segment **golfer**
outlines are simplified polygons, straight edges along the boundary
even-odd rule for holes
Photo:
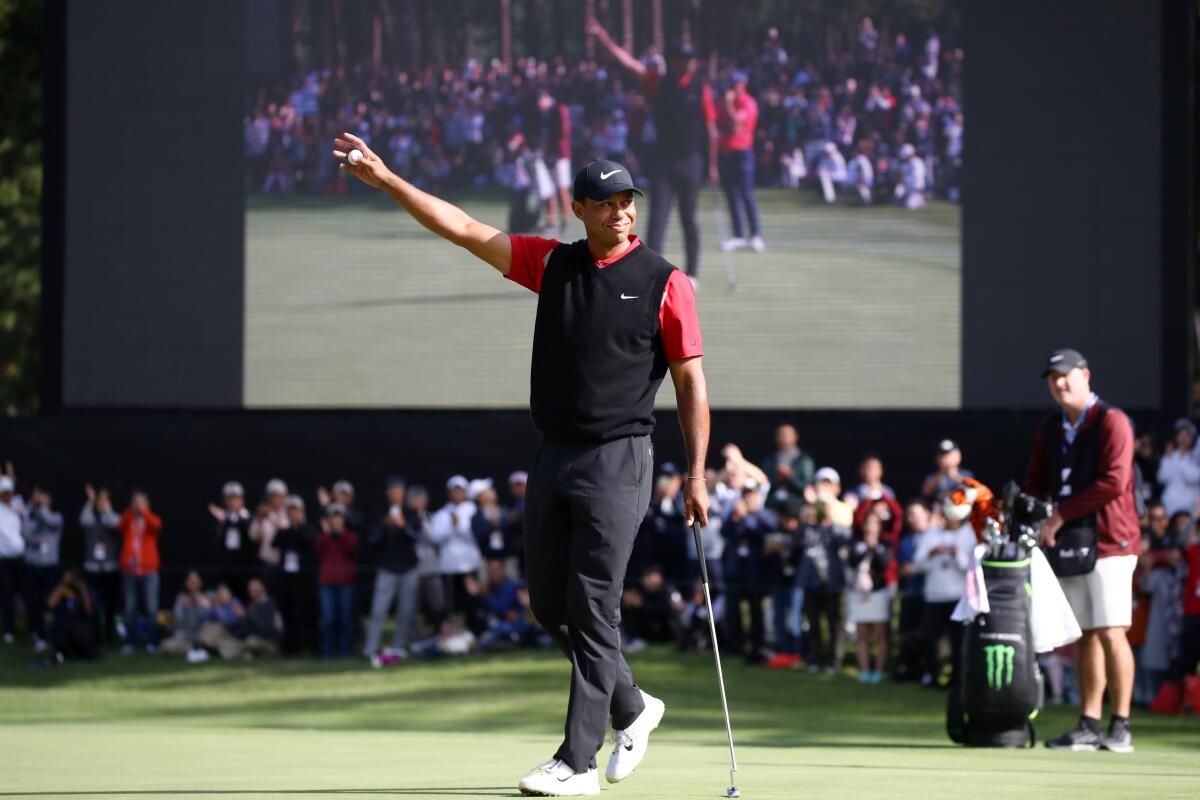
[[[462,247],[538,295],[531,368],[531,413],[543,439],[530,469],[525,508],[526,574],[533,614],[572,662],[572,675],[564,740],[552,757],[529,772],[517,786],[524,794],[562,796],[599,795],[596,759],[610,715],[616,743],[605,776],[611,784],[627,778],[645,756],[649,735],[663,716],[665,705],[639,689],[619,647],[619,600],[636,533],[650,499],[653,464],[654,397],[668,369],[674,383],[689,466],[685,492],[686,517],[707,525],[708,494],[703,475],[710,424],[699,328],[690,280],[632,234],[638,217],[634,196],[640,194],[623,164],[595,160],[574,176],[572,212],[584,224],[586,239],[571,243],[505,234],[468,216],[463,210],[419,190],[391,172],[362,139],[348,133],[335,140],[334,156],[344,161],[353,148],[364,153],[357,165],[340,164],[366,184],[383,189],[424,227]]]

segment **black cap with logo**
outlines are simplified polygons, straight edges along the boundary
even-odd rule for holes
[[[1066,374],[1077,368],[1088,368],[1088,362],[1081,353],[1073,349],[1065,348],[1053,351],[1048,358],[1042,374],[1043,378],[1053,373]]]
[[[620,163],[608,160],[597,160],[591,162],[575,175],[573,190],[573,200],[580,201],[586,198],[598,201],[605,199],[614,193],[631,190],[639,195],[643,195],[642,191],[634,186],[630,172]]]

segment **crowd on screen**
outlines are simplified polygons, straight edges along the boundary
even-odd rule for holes
[[[50,662],[96,657],[107,645],[130,653],[135,648],[196,661],[284,654],[367,658],[376,667],[409,659],[551,645],[530,613],[523,577],[522,513],[527,475],[516,471],[499,485],[491,479],[453,476],[435,492],[397,477],[386,479],[379,505],[361,502],[356,488],[343,480],[305,500],[278,478],[267,483],[260,501],[249,505],[242,484],[225,482],[218,500],[194,513],[210,533],[202,563],[170,565],[188,572],[176,597],[160,597],[158,540],[172,534],[172,521],[157,516],[146,493],[135,490],[122,510],[105,489],[88,486],[78,516],[83,552],[62,553],[64,518],[48,493],[18,481],[11,465],[0,479],[0,624],[5,645],[16,646],[18,604],[34,654]],[[712,510],[700,533],[713,595],[713,609],[725,655],[768,667],[854,674],[863,683],[910,679],[934,688],[952,682],[960,629],[949,618],[963,590],[974,536],[968,523],[949,523],[941,508],[944,497],[970,474],[954,441],[939,442],[930,473],[912,497],[901,497],[886,483],[883,461],[869,454],[849,481],[802,449],[796,429],[787,423],[776,430],[774,446],[753,461],[732,443],[720,450],[720,467],[706,472]],[[1138,488],[1146,501],[1142,559],[1135,580],[1136,611],[1129,635],[1137,653],[1137,703],[1150,704],[1164,683],[1195,671],[1200,631],[1200,548],[1195,521],[1200,499],[1200,454],[1194,424],[1183,418],[1160,453],[1148,435],[1137,440]],[[660,463],[625,582],[622,609],[623,647],[633,652],[655,642],[692,650],[712,647],[696,549],[682,512],[683,478],[674,464]],[[1069,650],[1044,656],[1053,699],[1074,700]],[[852,643],[857,663],[844,665],[845,644]]]
[[[656,139],[648,99],[640,84],[607,60],[567,63],[561,56],[548,62],[519,57],[509,69],[498,59],[426,67],[417,72],[360,64],[345,74],[324,68],[296,75],[288,86],[260,88],[249,99],[243,132],[250,192],[342,193],[348,190],[328,152],[333,137],[342,130],[357,133],[401,175],[432,193],[472,187],[528,189],[544,202],[553,202],[562,186],[554,164],[565,158],[575,169],[593,158],[611,158],[637,170]],[[760,46],[735,59],[723,58],[704,68],[718,97],[739,80],[746,81],[756,108],[753,137],[755,169],[759,185],[780,185],[816,193],[826,201],[862,205],[895,202],[916,210],[932,197],[958,202],[963,142],[962,49],[944,47],[937,31],[897,32],[885,39],[870,18],[862,18],[852,36],[853,46],[816,60],[792,53],[776,28],[768,29]],[[664,72],[663,56],[652,48],[640,55],[646,65]]]

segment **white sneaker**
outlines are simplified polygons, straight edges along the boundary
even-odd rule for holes
[[[759,253],[764,252],[766,248],[765,243],[761,235],[754,235],[750,241],[750,245],[754,252]]]
[[[539,796],[567,796],[600,795],[600,790],[596,768],[583,773],[576,773],[564,761],[552,759],[533,768],[517,785],[521,794]]]
[[[650,733],[657,728],[665,712],[665,704],[660,700],[640,691],[646,707],[630,726],[624,730],[613,731],[615,744],[606,769],[606,780],[610,783],[617,783],[629,776],[639,765],[646,753]]]
[[[733,237],[722,242],[721,248],[723,252],[730,252],[745,248],[747,244],[746,238],[738,237]]]
[[[44,640],[39,638],[35,638],[33,652],[38,654],[46,652],[49,648],[49,644]]]

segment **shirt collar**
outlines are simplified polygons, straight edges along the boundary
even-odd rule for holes
[[[635,250],[640,243],[639,237],[635,234],[630,234],[628,238],[629,246],[619,254],[609,259],[603,260],[594,260],[595,266],[599,268],[607,267],[623,258]],[[590,248],[589,255],[591,255]]]
[[[1065,439],[1069,443],[1073,443],[1079,431],[1086,420],[1091,409],[1098,400],[1098,396],[1093,392],[1090,396],[1079,417],[1074,424],[1070,422],[1065,409],[1062,410],[1062,425]]]

